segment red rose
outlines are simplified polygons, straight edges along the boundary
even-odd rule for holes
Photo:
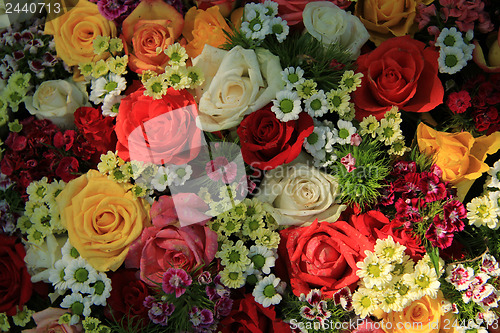
[[[385,227],[389,222],[389,220],[384,214],[379,211],[372,210],[365,213],[359,215],[355,215],[351,216],[352,224],[357,227],[355,228],[359,231],[364,235],[368,237],[368,239],[374,243],[380,238],[377,233],[381,229]]]
[[[404,223],[397,219],[394,219],[387,225],[377,232],[379,238],[384,239],[388,237],[389,235],[392,236],[395,242],[398,242],[403,245],[407,248],[405,252],[408,255],[415,261],[420,260],[426,252],[425,248],[421,244],[421,239],[410,230],[404,227]]]
[[[90,142],[98,151],[100,154],[115,150],[117,139],[114,130],[113,117],[109,117],[103,116],[99,110],[91,107],[80,107],[74,112],[75,124],[86,140]]]
[[[358,71],[364,74],[361,85],[354,93],[354,98],[356,109],[356,118],[359,120],[371,114],[380,119],[384,116],[385,112],[396,106],[405,111],[416,112],[428,112],[443,102],[444,89],[438,75],[438,59],[439,53],[433,48],[425,48],[425,44],[408,36],[388,39],[370,53],[360,56],[357,61]]]
[[[143,94],[144,87],[122,99],[116,119],[115,129],[118,139],[117,147],[118,155],[126,161],[130,159],[159,164],[171,163],[176,164],[184,164],[195,158],[199,154],[201,143],[201,131],[195,124],[197,109],[196,103],[192,95],[185,90],[178,91],[170,87],[162,99],[155,100]]]
[[[26,254],[23,245],[17,241],[17,237],[10,237],[0,233],[0,313],[4,312],[9,316],[14,316],[17,312],[18,307],[22,307],[30,298],[32,293],[32,286],[31,277],[27,270],[24,260]]]
[[[326,297],[331,298],[336,291],[346,286],[354,288],[359,279],[356,273],[357,268],[356,263],[365,257],[365,250],[372,251],[375,243],[353,226],[353,222],[338,221],[333,223],[325,222],[320,222],[316,220],[310,226],[297,228],[288,228],[281,231],[281,241],[279,245],[279,260],[284,261],[286,265],[293,293],[298,297],[301,293],[308,294],[311,289],[320,288],[322,293]]]
[[[144,319],[144,324],[148,319],[148,309],[143,304],[146,297],[150,295],[147,285],[138,278],[135,270],[122,269],[108,275],[112,282],[112,288],[110,296],[107,300],[108,307],[111,312],[107,314],[110,319],[113,318],[119,321],[123,318],[129,318],[136,317],[137,320]]]
[[[238,127],[237,132],[240,138],[242,155],[245,162],[252,166],[262,170],[266,170],[273,169],[280,165],[291,162],[300,154],[304,140],[313,132],[314,126],[312,118],[306,113],[300,112],[299,119],[286,122],[279,121],[268,105],[266,108],[253,112],[245,118]]]
[[[260,304],[256,303],[253,296],[251,294],[247,294],[244,299],[240,299],[236,301],[230,314],[226,318],[221,321],[219,328],[223,333],[274,333],[291,332],[290,325],[277,318],[274,306],[272,306],[265,308]]]
[[[286,20],[288,25],[294,25],[298,24],[302,22],[302,13],[305,7],[312,0],[274,0],[278,5],[278,11],[279,15],[282,19]],[[343,9],[348,8],[352,1],[344,0],[333,0],[329,2],[331,2]],[[266,0],[262,0],[260,2],[262,3]]]

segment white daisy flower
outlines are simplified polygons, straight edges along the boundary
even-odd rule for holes
[[[90,285],[92,303],[96,305],[100,305],[105,306],[107,303],[106,299],[110,296],[111,288],[111,281],[104,272],[99,272],[96,278],[95,282]]]
[[[276,100],[273,100],[273,105],[271,109],[276,115],[277,119],[282,120],[280,121],[285,122],[298,119],[301,111],[301,102],[296,92],[286,90],[282,90],[276,94]]]
[[[304,101],[305,107],[304,105],[304,110],[312,117],[321,117],[329,111],[328,105],[328,101],[325,94],[323,90],[319,90],[316,94],[314,94],[309,98]]]
[[[389,313],[393,311],[398,312],[404,309],[402,300],[399,294],[395,289],[390,288],[383,291],[378,298],[380,302],[378,306],[383,312]]]
[[[68,262],[69,262],[80,257],[80,255],[77,249],[71,245],[69,239],[68,239],[61,249],[62,257],[64,259]]]
[[[220,275],[221,281],[225,286],[229,288],[236,289],[240,288],[244,286],[246,281],[246,275],[244,272],[231,270],[226,267],[219,273]]]
[[[171,186],[172,184],[176,186],[180,186],[184,185],[187,180],[189,180],[193,172],[191,166],[187,164],[182,164],[184,165],[169,165],[167,166],[167,170],[168,186]]]
[[[326,152],[324,148],[326,144],[326,127],[314,127],[313,131],[308,137],[304,139],[304,147],[308,153],[309,153],[314,157],[320,160],[324,159],[326,155]]]
[[[461,32],[459,31],[454,27],[453,27],[449,29],[447,28],[443,28],[443,29],[436,40],[435,46],[442,48],[445,47],[455,47],[462,48],[463,45],[465,45]]]
[[[294,67],[288,67],[284,69],[281,73],[282,78],[286,86],[286,89],[291,90],[301,84],[305,81],[304,74],[304,70],[297,66],[296,68]]]
[[[191,80],[188,76],[188,70],[184,67],[165,67],[165,72],[161,75],[163,75],[170,86],[177,90],[181,90],[189,87]]]
[[[278,292],[277,288],[279,287],[280,282],[280,278],[274,277],[276,275],[272,274],[262,279],[262,280],[257,283],[252,293],[254,297],[256,302],[263,305],[263,307],[268,307],[271,305],[275,305],[281,303],[282,297]]]
[[[378,137],[378,140],[384,142],[385,145],[391,145],[399,140],[404,140],[401,130],[399,126],[394,119],[387,120],[386,118],[380,120],[380,126],[376,129],[376,133]]]
[[[171,45],[163,52],[169,57],[168,65],[173,66],[185,66],[187,59],[189,58],[186,51],[184,47],[182,47],[180,43],[175,43]]]
[[[119,107],[121,100],[126,96],[120,95],[106,95],[103,100],[102,110],[102,114],[105,116],[116,117],[118,113],[119,109]]]
[[[486,183],[487,187],[500,189],[500,160],[493,164],[493,167],[488,170],[489,178],[489,180],[487,184]]]
[[[259,270],[266,274],[270,274],[271,268],[275,266],[276,255],[275,251],[272,250],[264,246],[258,245],[251,245],[248,255],[251,261],[251,264],[247,270],[247,273],[250,274],[255,270]]]
[[[359,268],[356,273],[358,277],[362,279],[367,288],[372,288],[375,286],[381,288],[385,286],[392,281],[392,275],[391,273],[394,267],[394,266],[379,258],[372,252],[368,251],[365,251],[366,256],[364,260],[356,263],[357,267]]]
[[[168,171],[167,167],[159,166],[157,171],[151,181],[151,184],[155,190],[161,192],[165,191],[168,185],[169,185],[168,180]]]
[[[49,280],[52,284],[56,290],[65,291],[69,288],[65,270],[69,263],[69,261],[64,259],[60,259],[54,263],[54,267],[50,269]]]
[[[350,99],[350,95],[345,91],[341,89],[331,89],[326,95],[329,107],[329,109],[332,113],[335,112],[342,116],[343,115],[350,112],[350,104],[349,106]]]
[[[91,312],[90,308],[92,304],[92,301],[90,296],[83,297],[83,295],[77,292],[74,292],[70,295],[65,296],[63,300],[60,305],[61,308],[65,308],[70,309],[73,314],[71,318],[70,325],[76,325],[80,320],[80,315],[85,317],[90,316]]]
[[[68,283],[68,287],[74,292],[91,293],[90,284],[96,282],[98,273],[84,258],[80,257],[79,258],[72,260],[65,269],[65,278]]]
[[[280,43],[284,41],[288,35],[289,33],[289,26],[287,25],[287,21],[286,21],[279,17],[273,17],[269,22],[270,30],[275,36]]]
[[[395,242],[391,235],[386,238],[382,240],[380,239],[377,240],[374,249],[375,254],[380,258],[385,260],[390,263],[394,264],[395,263],[403,263],[404,251],[407,248],[399,243]]]
[[[363,119],[360,124],[360,134],[363,135],[369,135],[373,138],[375,138],[377,134],[377,130],[380,125],[378,121],[373,115],[369,115],[368,117],[363,118]]]
[[[493,192],[489,192],[488,196],[491,201],[493,204],[495,211],[496,209],[497,215],[497,219],[500,215],[500,191],[495,191]]]
[[[262,40],[270,33],[271,29],[269,23],[270,19],[265,16],[267,9],[259,4],[246,4],[244,10],[244,20],[241,25],[240,29],[242,33],[244,33],[246,38],[256,40]]]
[[[426,262],[420,261],[415,265],[415,272],[408,274],[403,275],[403,281],[408,284],[411,288],[411,292],[416,300],[428,294],[432,298],[436,298],[440,287],[440,283],[434,267],[431,268]]]
[[[267,0],[261,5],[266,9],[265,15],[269,17],[275,17],[278,13],[278,3],[273,1]]]
[[[440,48],[438,62],[439,68],[439,72],[441,73],[454,74],[460,71],[464,67],[466,66],[467,62],[465,58],[464,53],[461,48],[455,47],[443,47],[445,48]]]
[[[366,288],[360,288],[352,295],[352,305],[356,314],[363,318],[367,317],[377,309],[378,309],[379,301],[374,292]]]
[[[344,145],[349,144],[350,146],[351,140],[351,136],[356,133],[356,129],[350,121],[340,120],[337,123],[338,130],[336,129],[333,130],[333,134],[336,139],[336,142],[341,145]]]
[[[106,76],[97,79],[93,79],[91,85],[91,93],[89,99],[95,104],[99,104],[103,101],[105,96],[110,95],[120,95],[126,88],[127,83],[125,78],[119,75],[111,73]]]
[[[340,88],[348,93],[350,93],[354,91],[359,87],[361,86],[362,79],[363,75],[362,73],[354,73],[354,71],[350,70],[343,72],[343,74],[341,80],[339,84]]]
[[[48,191],[49,186],[47,177],[44,177],[40,180],[31,182],[26,189],[26,192],[29,196],[29,201],[36,202],[45,202]]]
[[[494,203],[486,196],[472,198],[471,202],[467,203],[467,218],[470,224],[477,226],[485,225],[492,229],[497,229],[499,225],[498,224],[498,208],[496,208]]]

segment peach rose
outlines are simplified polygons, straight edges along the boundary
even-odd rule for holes
[[[68,66],[74,66],[82,63],[96,61],[110,55],[108,54],[98,55],[94,54],[93,41],[97,36],[105,36],[116,37],[117,31],[115,24],[113,22],[106,19],[100,14],[97,5],[86,0],[81,0],[70,10],[63,15],[46,21],[44,34],[54,35],[54,38],[57,54]]]
[[[231,30],[220,12],[219,7],[215,6],[209,8],[206,10],[197,9],[193,7],[186,13],[185,20],[185,24],[182,33],[187,40],[186,51],[191,58],[198,56],[203,50],[205,43],[214,47],[219,47],[226,42],[226,36],[223,30],[230,32]]]
[[[427,4],[433,1],[428,0],[424,1],[416,0],[396,0],[392,1],[382,0],[358,0],[355,7],[355,15],[358,16],[370,34],[370,40],[374,42],[377,46],[387,39],[394,37],[402,36],[415,33],[417,28],[414,23],[417,5],[421,2]]]
[[[48,308],[32,315],[38,327],[31,329],[27,330],[23,330],[23,333],[39,333],[52,332],[56,333],[60,332],[69,333],[79,333],[83,331],[82,325],[80,324],[75,325],[59,324],[59,318],[64,314],[68,312],[67,310],[58,308]]]
[[[435,160],[436,165],[440,167],[443,172],[442,179],[451,183],[458,188],[458,195],[462,200],[475,179],[479,178],[485,171],[489,170],[489,166],[484,162],[488,154],[492,154],[500,149],[500,132],[491,133],[491,135],[474,138],[469,132],[451,133],[439,132],[424,124],[420,123],[417,129],[417,139],[420,151],[428,155],[432,155]]]
[[[135,72],[140,74],[145,70],[151,70],[162,74],[169,58],[164,52],[157,52],[158,48],[165,50],[169,45],[173,44],[180,35],[183,28],[184,22],[183,16],[172,6],[167,4],[161,0],[143,0],[124,21],[122,27],[122,38],[124,41],[125,51],[129,58],[129,67]]]
[[[60,210],[62,225],[67,228],[70,242],[87,261],[98,271],[116,270],[123,262],[128,253],[130,244],[141,235],[143,228],[149,225],[149,217],[147,204],[141,199],[137,198],[129,191],[127,185],[117,183],[95,170],[91,170],[86,174],[81,176],[68,183],[56,200]]]
[[[451,312],[444,313],[442,306],[443,296],[440,291],[435,299],[425,296],[418,300],[413,302],[402,311],[398,312],[385,313],[382,315],[383,323],[381,326],[385,332],[390,333],[451,333],[456,332],[453,315]]]

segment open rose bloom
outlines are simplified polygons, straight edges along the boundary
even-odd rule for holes
[[[486,333],[500,330],[500,61],[500,2],[495,0],[248,0],[88,0],[36,3],[24,0],[6,3],[0,19],[0,293],[0,332],[215,332],[282,333],[286,332],[399,333]]]

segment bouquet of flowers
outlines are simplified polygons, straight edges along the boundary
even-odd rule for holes
[[[152,0],[51,0],[39,3],[7,0],[0,9],[0,275],[0,332],[384,332],[388,333],[445,332],[498,332],[500,295],[500,75],[500,3],[495,0],[347,0],[318,1]]]

